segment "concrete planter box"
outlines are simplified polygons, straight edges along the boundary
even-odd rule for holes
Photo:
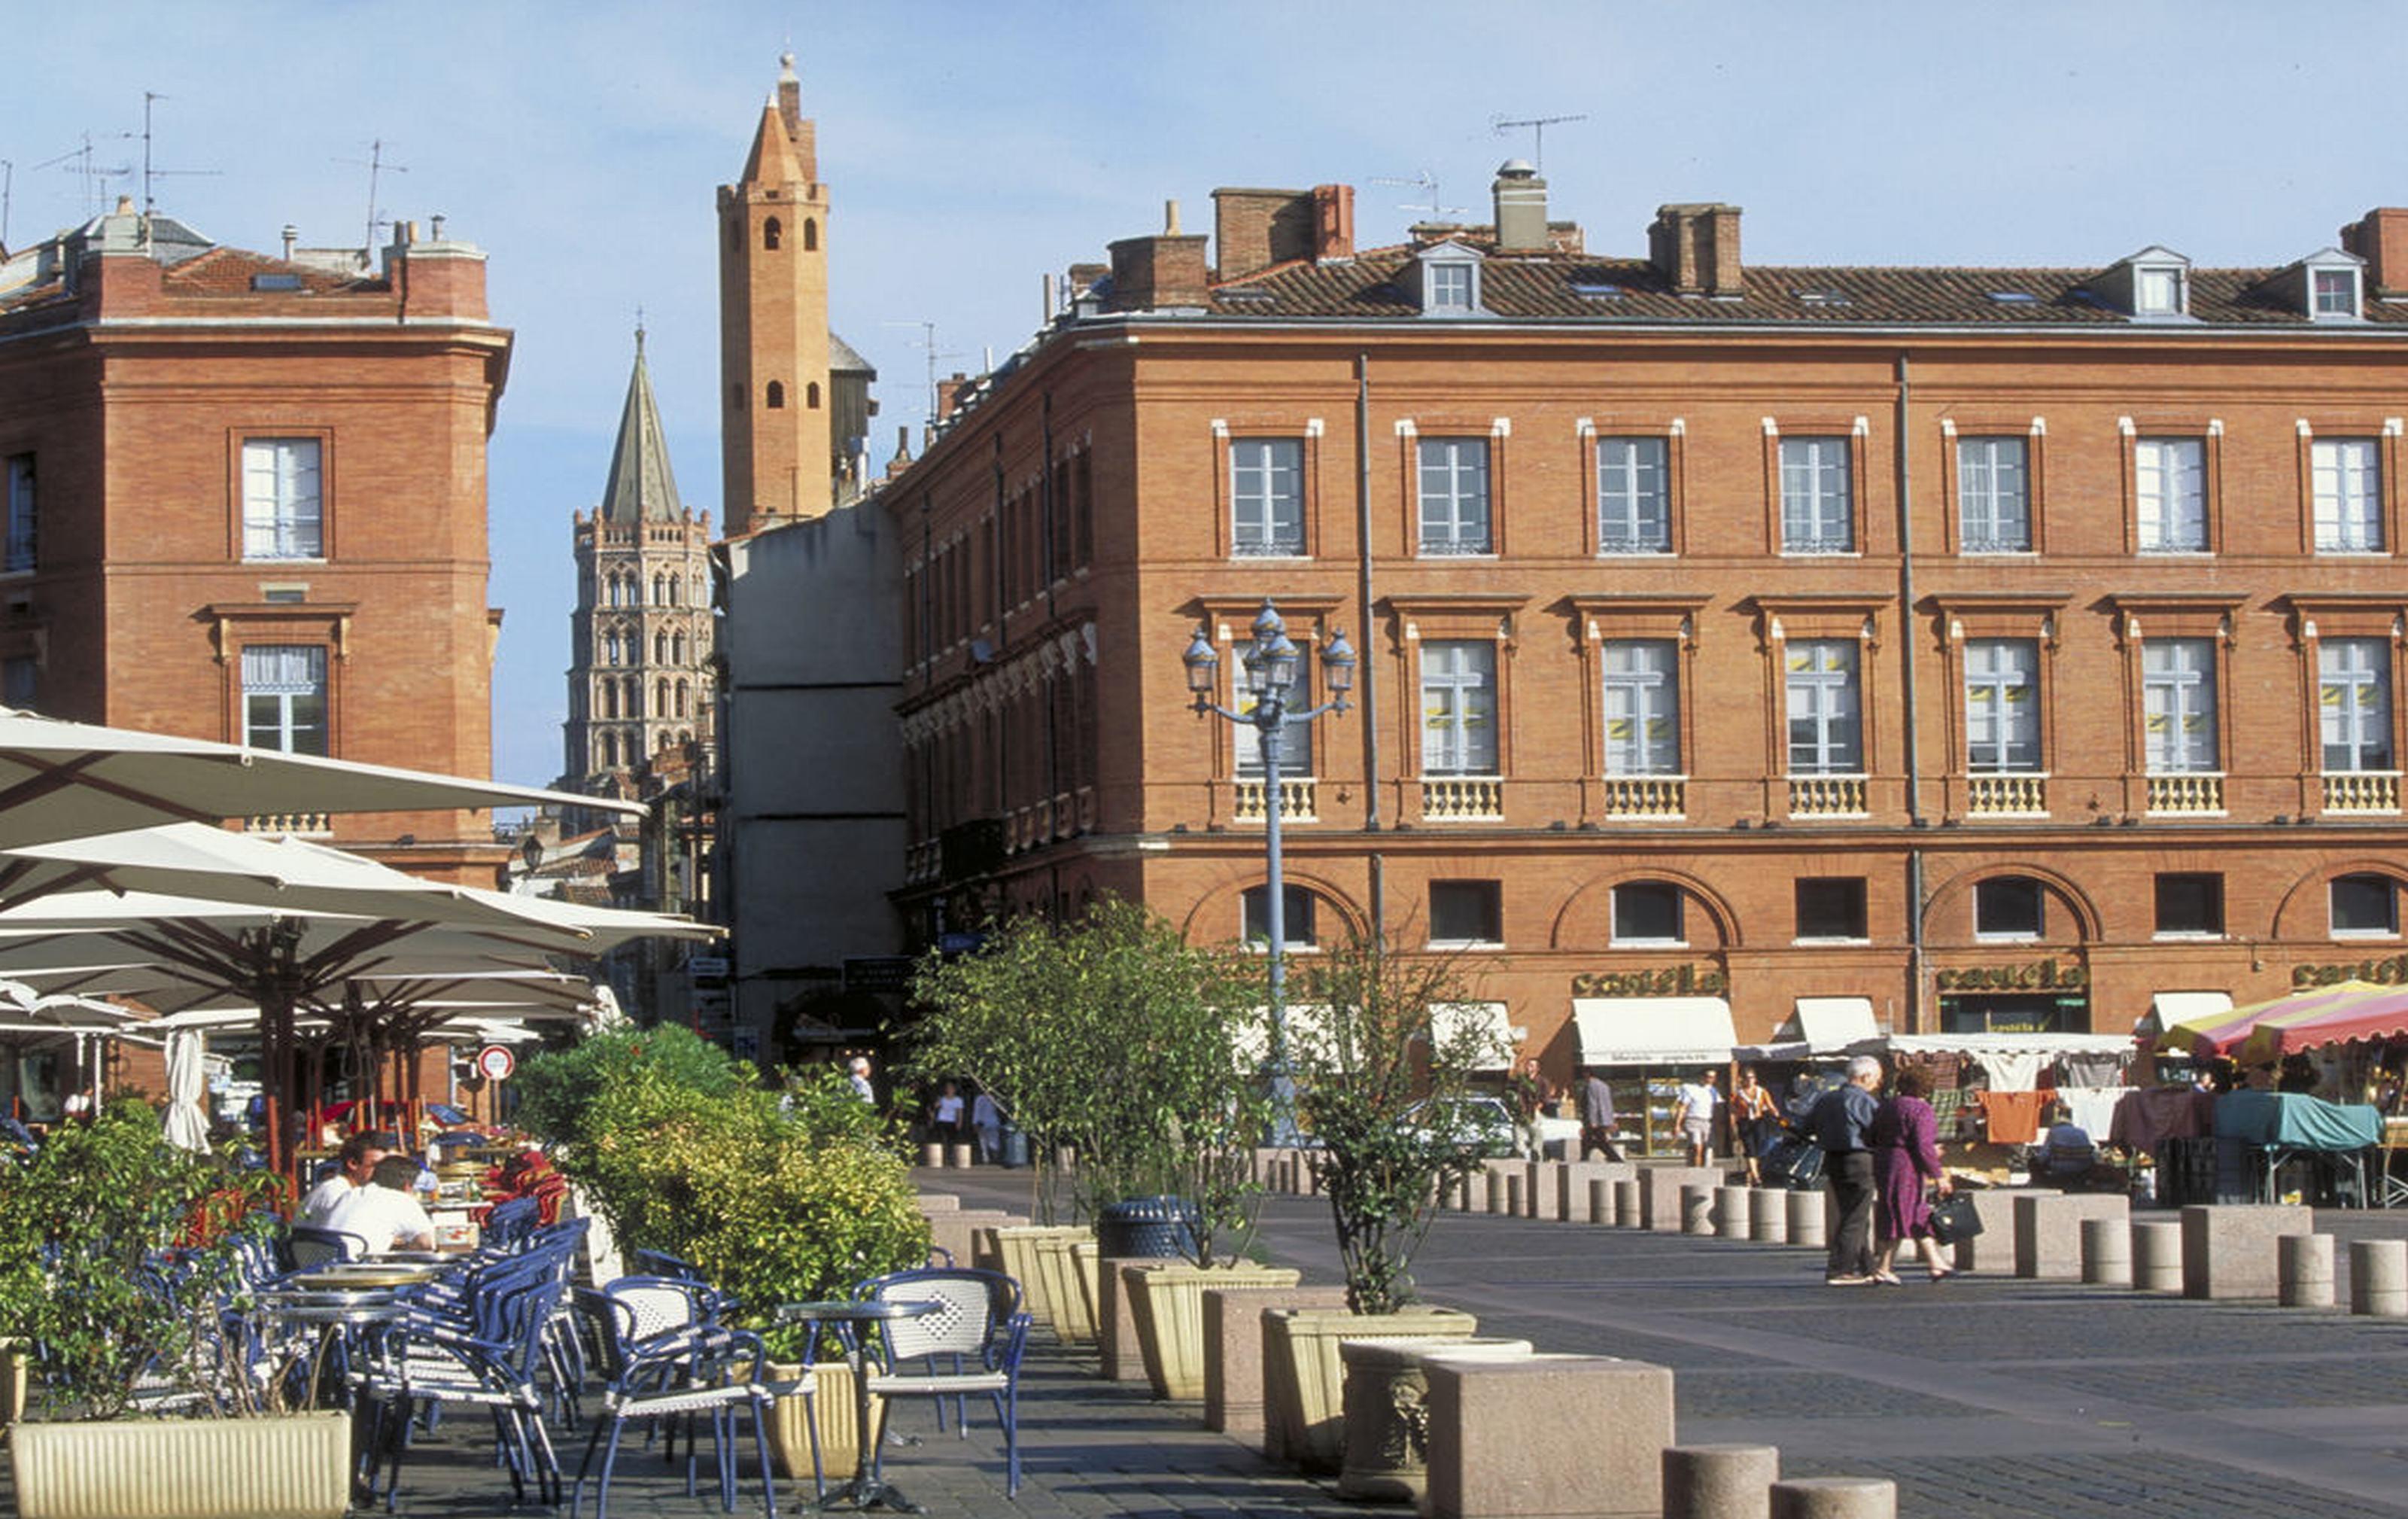
[[[1412,1307],[1391,1315],[1365,1316],[1341,1310],[1308,1309],[1271,1310],[1264,1315],[1267,1422],[1274,1427],[1270,1438],[1307,1471],[1338,1472],[1343,1462],[1344,1366],[1339,1344],[1347,1339],[1432,1341],[1467,1339],[1477,1331],[1473,1315],[1444,1308]]]
[[[1093,1292],[1082,1286],[1071,1251],[1082,1242],[1093,1247],[1092,1235],[1083,1229],[1051,1232],[1034,1242],[1042,1293],[1053,1313],[1053,1325],[1058,1340],[1067,1345],[1093,1344],[1096,1336]]]
[[[995,1235],[1004,1272],[1021,1283],[1025,1309],[1030,1313],[1033,1323],[1059,1333],[1061,1312],[1039,1257],[1039,1245],[1044,1239],[1086,1237],[1090,1232],[1080,1226],[1006,1225],[996,1228]]]
[[[1142,1365],[1155,1397],[1167,1400],[1200,1400],[1206,1396],[1206,1350],[1203,1295],[1210,1288],[1286,1288],[1300,1281],[1299,1270],[1240,1262],[1200,1268],[1183,1262],[1124,1276],[1125,1285],[1134,1288],[1132,1306]]]
[[[790,1480],[808,1481],[812,1477],[810,1420],[817,1416],[822,1471],[831,1480],[843,1480],[855,1469],[861,1449],[852,1369],[844,1361],[831,1361],[806,1367],[796,1364],[771,1364],[765,1370],[770,1383],[797,1383],[810,1377],[813,1388],[809,1402],[799,1392],[775,1397],[768,1434],[782,1474]],[[882,1399],[870,1398],[870,1414],[874,1423]]]
[[[1362,1501],[1415,1501],[1426,1486],[1427,1413],[1424,1356],[1442,1355],[1451,1361],[1477,1358],[1518,1359],[1534,1353],[1528,1340],[1477,1338],[1438,1342],[1345,1339],[1339,1343],[1344,1369],[1343,1411],[1343,1461],[1337,1485],[1339,1497]]]
[[[341,1519],[350,1503],[351,1421],[339,1411],[278,1417],[200,1420],[141,1418],[84,1423],[17,1423],[8,1431],[17,1514],[27,1519]]]

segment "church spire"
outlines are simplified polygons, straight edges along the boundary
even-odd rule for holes
[[[643,521],[681,521],[685,514],[671,470],[666,441],[644,356],[645,331],[639,315],[635,333],[637,352],[600,509],[603,522],[628,527]]]

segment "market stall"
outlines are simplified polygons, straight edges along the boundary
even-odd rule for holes
[[[1676,1115],[1678,1087],[1708,1068],[1719,1070],[1730,1063],[1737,1042],[1733,1017],[1727,1000],[1707,995],[1617,998],[1574,998],[1573,1010],[1582,1067],[1601,1070],[1612,1091],[1621,1139],[1627,1153],[1672,1156],[1685,1154]]]

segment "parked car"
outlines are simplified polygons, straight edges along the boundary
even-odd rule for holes
[[[1469,1095],[1439,1099],[1426,1099],[1408,1110],[1407,1122],[1417,1130],[1433,1129],[1461,1146],[1485,1156],[1510,1156],[1516,1151],[1516,1126],[1511,1107],[1503,1099],[1491,1095]],[[1536,1121],[1541,1149],[1554,1141],[1565,1141],[1567,1158],[1576,1158],[1582,1127],[1577,1121],[1542,1113]]]

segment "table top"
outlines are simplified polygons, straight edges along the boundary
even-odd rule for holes
[[[776,1311],[781,1321],[824,1323],[866,1323],[917,1318],[936,1311],[943,1305],[936,1300],[826,1300],[781,1304]]]
[[[366,1289],[391,1289],[419,1284],[434,1279],[438,1268],[431,1265],[358,1263],[315,1270],[291,1279],[299,1288],[314,1291],[345,1291]]]

